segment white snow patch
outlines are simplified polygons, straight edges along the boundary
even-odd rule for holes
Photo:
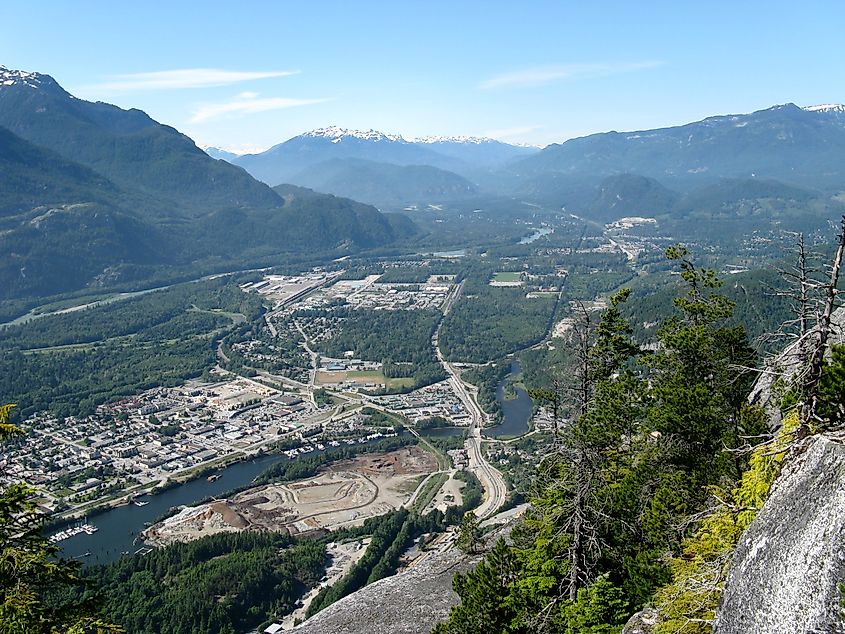
[[[403,143],[408,143],[402,136],[398,135],[386,134],[372,129],[367,131],[353,130],[343,128],[336,126],[323,127],[305,133],[299,136],[304,137],[325,138],[333,140],[340,140],[344,138],[352,138],[369,141],[387,141]]]
[[[435,135],[416,137],[405,137],[401,135],[385,133],[372,129],[368,131],[348,129],[337,126],[330,126],[313,130],[302,134],[301,137],[326,138],[336,142],[348,138],[377,142],[384,141],[408,144],[423,144],[427,145],[442,144],[453,144],[476,145],[499,143],[504,143],[491,138],[470,136],[445,136]]]
[[[819,104],[821,105],[810,106],[803,108],[805,111],[812,112],[828,112],[845,113],[845,104]]]
[[[12,69],[0,65],[0,85],[5,86],[12,86],[18,84],[22,84],[34,88],[38,88],[41,82],[41,74]]]

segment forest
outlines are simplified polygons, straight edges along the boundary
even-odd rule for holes
[[[482,271],[468,276],[461,297],[444,320],[439,341],[444,354],[451,361],[482,363],[499,359],[518,350],[534,345],[543,339],[551,327],[556,311],[558,301],[556,295],[540,295],[527,300],[525,289],[518,287],[491,287],[488,283],[492,274],[488,271]]]
[[[723,559],[764,500],[784,454],[779,441],[753,453],[752,439],[767,438],[767,419],[761,407],[748,404],[747,396],[760,361],[743,327],[734,320],[734,302],[726,297],[713,270],[697,267],[684,247],[671,247],[666,254],[683,281],[656,328],[658,346],[641,348],[627,319],[630,290],[615,292],[608,307],[590,329],[576,329],[585,339],[571,342],[573,364],[556,389],[541,393],[549,407],[562,398],[574,398],[575,414],[554,440],[554,450],[541,462],[529,492],[531,510],[513,532],[511,542],[498,541],[475,570],[455,576],[454,587],[461,599],[448,621],[434,629],[435,634],[528,633],[554,632],[600,634],[618,633],[631,615],[648,603],[656,604],[662,615],[653,632],[708,632],[724,573]],[[831,361],[818,364],[816,418],[822,426],[841,417],[843,354],[836,347]],[[807,383],[783,386],[782,404],[787,421],[799,415],[793,409]],[[783,434],[795,433],[796,425],[787,422]]]
[[[244,293],[230,280],[219,278],[202,282],[185,284],[123,300],[65,313],[47,316],[19,325],[0,328],[0,391],[6,399],[17,404],[19,413],[24,415],[41,410],[49,410],[59,416],[92,414],[98,404],[154,387],[178,385],[187,379],[201,376],[215,361],[215,341],[239,321],[257,319],[264,310],[260,297]]]
[[[111,564],[87,568],[85,577],[104,614],[114,623],[135,634],[205,634],[212,632],[231,634],[242,632],[290,612],[296,600],[323,575],[327,560],[324,543],[317,541],[299,541],[279,533],[242,532],[210,536],[191,542],[154,550],[148,554],[125,557]]]
[[[414,377],[414,388],[434,383],[445,378],[444,370],[437,359],[431,344],[431,338],[440,319],[440,312],[433,310],[405,310],[389,311],[357,310],[341,307],[331,311],[327,315],[337,327],[333,336],[317,344],[321,353],[332,358],[342,358],[345,351],[353,350],[356,358],[384,363],[384,373],[387,378]]]

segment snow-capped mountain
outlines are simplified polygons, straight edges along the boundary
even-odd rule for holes
[[[369,206],[312,192],[286,192],[285,198],[230,164],[208,157],[191,139],[168,126],[159,124],[142,111],[72,97],[48,75],[3,69],[0,73],[0,215],[3,221],[1,241],[5,258],[0,261],[0,300],[37,297],[114,284],[154,282],[162,271],[173,271],[176,277],[192,277],[210,262],[240,268],[276,254],[349,251],[388,244],[415,231],[409,220],[386,218]]]
[[[61,98],[74,100],[78,99],[65,91],[51,76],[39,73],[7,68],[6,66],[0,65],[0,91],[15,91],[19,89],[27,91],[31,95],[33,88],[51,93]]]
[[[329,126],[306,132],[273,147],[263,153],[242,156],[231,161],[245,169],[258,179],[273,185],[285,182],[299,184],[296,175],[321,162],[352,159],[370,161],[398,166],[428,166],[453,172],[469,178],[478,171],[500,166],[514,159],[526,156],[537,149],[514,146],[493,139],[465,136],[431,136],[416,138],[408,138],[375,130],[354,130],[336,126]]]
[[[433,145],[446,143],[451,144],[465,144],[472,145],[491,144],[512,145],[487,137],[483,137],[460,135],[454,136],[431,135],[416,137],[407,137],[402,135],[386,133],[371,129],[366,131],[349,129],[335,126],[320,128],[304,133],[299,136],[316,138],[321,137],[334,140],[353,139],[377,142],[385,141],[410,144]]]
[[[339,142],[345,139],[352,139],[373,142],[387,142],[408,143],[401,135],[386,134],[373,129],[366,131],[352,130],[336,126],[328,126],[330,127],[319,128],[300,135],[301,137],[320,138],[330,139],[334,142]]]
[[[416,137],[412,139],[413,142],[423,144],[438,144],[442,143],[465,144],[479,145],[489,143],[503,143],[499,141],[488,137],[462,136],[443,136],[435,135],[431,136]]]
[[[215,147],[210,146],[202,148],[208,155],[215,159],[223,160],[232,163],[238,158],[238,154]]]
[[[33,88],[37,88],[41,85],[43,76],[37,73],[29,72],[18,70],[10,69],[0,64],[0,87],[4,86],[21,85],[26,85]]]

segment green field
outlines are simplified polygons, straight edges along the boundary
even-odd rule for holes
[[[414,508],[417,512],[423,511],[435,497],[437,493],[448,480],[450,476],[448,473],[436,473],[426,483],[423,489],[415,501]]]
[[[340,383],[347,380],[351,380],[364,383],[371,383],[379,385],[386,385],[387,388],[398,388],[413,387],[416,380],[412,377],[386,378],[382,372],[376,371],[328,371],[322,370],[317,373],[316,382],[318,384]]]
[[[507,283],[512,283],[521,281],[521,272],[495,272],[492,282]]]
[[[378,371],[347,371],[347,377],[349,380],[364,381],[362,382],[384,384],[386,381],[384,374]]]
[[[399,377],[395,378],[390,378],[386,379],[386,386],[388,389],[401,388],[412,388],[416,385],[416,380],[412,377]]]

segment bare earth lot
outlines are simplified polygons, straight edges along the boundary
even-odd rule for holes
[[[320,529],[331,529],[347,525],[358,525],[368,518],[396,509],[410,498],[409,485],[421,475],[437,471],[436,460],[429,454],[416,446],[387,453],[370,454],[335,463],[322,470],[317,476],[299,481],[251,488],[228,499],[188,508],[147,529],[143,539],[152,544],[159,545],[190,540],[217,533],[245,530],[266,530],[285,531],[294,534]]]

